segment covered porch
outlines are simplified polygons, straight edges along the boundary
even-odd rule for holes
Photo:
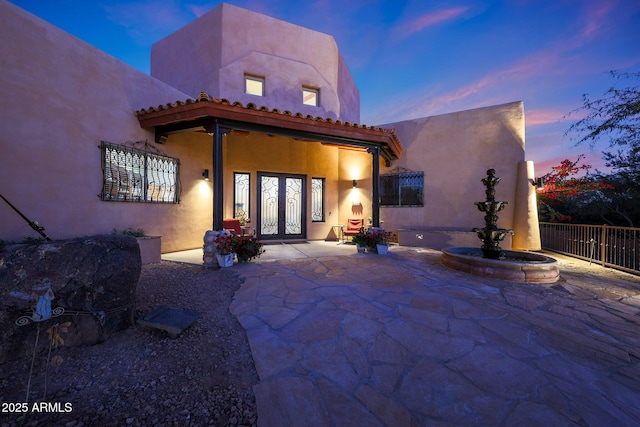
[[[211,158],[200,160],[212,184],[212,229],[223,229],[223,219],[236,217],[240,209],[250,217],[252,230],[263,240],[320,240],[335,232],[333,227],[354,216],[362,218],[370,217],[374,226],[380,224],[380,165],[389,165],[401,155],[403,149],[393,131],[344,122],[269,109],[214,99],[203,93],[198,98],[136,112],[141,127],[154,130],[157,144],[187,144],[190,137],[210,138]],[[290,188],[297,188],[291,198],[289,194]],[[242,189],[239,179],[243,180],[246,188]],[[321,185],[321,194],[316,190]]]

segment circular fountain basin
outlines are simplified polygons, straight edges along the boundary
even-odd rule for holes
[[[508,250],[503,251],[503,256],[499,259],[493,259],[483,258],[480,248],[465,247],[443,248],[441,259],[442,264],[450,268],[472,274],[516,282],[537,283],[555,283],[559,278],[559,272],[557,261],[553,258],[534,253]]]

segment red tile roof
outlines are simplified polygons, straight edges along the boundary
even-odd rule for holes
[[[225,99],[216,99],[202,92],[197,100],[189,99],[136,111],[136,115],[142,128],[147,128],[188,122],[210,117],[231,120],[260,125],[270,126],[315,134],[381,144],[383,151],[395,158],[399,158],[402,153],[402,146],[393,130],[347,122],[297,113],[286,110],[281,112],[278,108],[258,107],[252,103],[245,105],[239,102],[231,102]]]

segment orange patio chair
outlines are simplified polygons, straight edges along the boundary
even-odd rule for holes
[[[364,219],[348,219],[346,226],[343,231],[343,238],[347,237],[348,236],[352,238],[353,236],[357,234],[364,225]]]

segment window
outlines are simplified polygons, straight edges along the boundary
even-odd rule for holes
[[[250,218],[250,208],[249,204],[250,196],[250,174],[246,173],[234,172],[234,218],[244,215],[246,218]]]
[[[325,222],[325,195],[325,178],[311,178],[311,216],[313,222]]]
[[[245,93],[247,94],[259,96],[264,96],[264,83],[265,81],[263,77],[259,77],[247,75],[245,75]]]
[[[308,105],[314,106],[318,106],[319,95],[319,91],[320,90],[307,87],[303,87],[302,89],[303,97],[303,104]]]
[[[101,199],[107,201],[147,202],[162,203],[178,203],[179,199],[178,185],[179,181],[179,159],[163,156],[132,148],[113,144],[103,141],[100,147],[102,152],[103,170],[103,184]]]
[[[411,172],[407,173],[399,173],[380,175],[381,206],[387,206],[405,207],[412,206],[424,206],[423,190],[424,176],[424,172]]]

